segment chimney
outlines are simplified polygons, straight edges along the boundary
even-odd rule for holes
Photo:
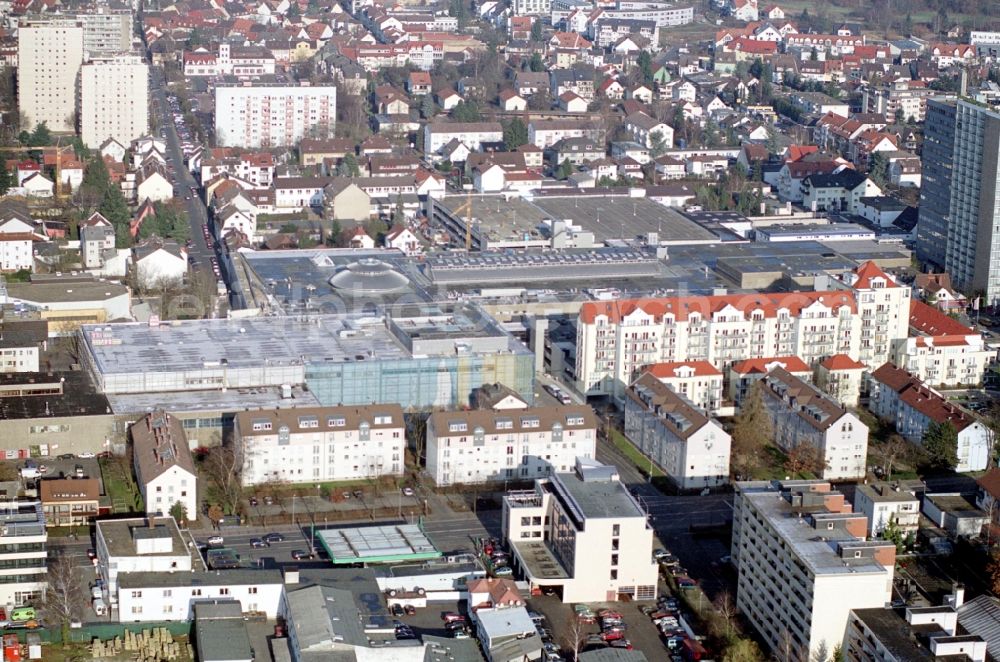
[[[155,516],[151,515],[150,514],[147,518],[147,525],[150,530],[155,529]]]
[[[285,585],[295,585],[299,583],[299,568],[296,566],[289,566],[285,568],[284,575]]]
[[[952,595],[948,596],[947,602],[950,602],[952,607],[957,610],[959,608],[964,604],[965,585],[957,582],[953,584],[953,590]]]

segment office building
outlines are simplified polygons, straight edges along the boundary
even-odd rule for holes
[[[0,511],[0,604],[21,606],[35,604],[47,586],[47,540],[46,523],[41,501],[13,501],[5,501]]]
[[[208,572],[198,549],[188,547],[188,543],[173,518],[169,516],[112,520],[98,520],[95,524],[96,553],[98,562],[98,572],[105,583],[105,592],[113,606],[117,601],[118,577],[131,573],[174,573],[190,575],[193,571]]]
[[[502,387],[503,397],[483,408],[469,410],[432,412],[427,423],[427,470],[438,485],[513,480],[530,480],[572,470],[577,457],[595,458],[597,419],[591,407],[582,405],[531,407],[517,394]]]
[[[1000,233],[995,230],[1000,221],[1000,208],[996,204],[1000,182],[1000,113],[978,104],[967,101],[931,100],[928,104],[923,161],[924,184],[921,188],[920,214],[917,229],[919,259],[943,267],[951,276],[957,288],[966,293],[982,292],[991,306],[1000,302]]]
[[[30,131],[37,123],[44,123],[53,132],[75,132],[80,69],[84,60],[83,27],[79,21],[72,19],[26,21],[18,26],[18,94],[19,110],[25,119],[23,127]]]
[[[731,439],[719,423],[697,408],[683,395],[650,373],[644,373],[626,392],[624,411],[624,434],[642,453],[663,470],[680,489],[702,489],[722,485],[728,481]]]
[[[284,590],[284,582],[279,569],[246,568],[203,572],[139,572],[123,574],[118,578],[117,602],[120,621],[124,623],[176,621],[190,621],[194,619],[196,606],[223,600],[235,602],[240,608],[240,624],[243,622],[242,612],[261,612],[270,620],[276,617],[279,603]]]
[[[143,497],[147,513],[151,515],[166,515],[178,502],[182,505],[188,518],[195,518],[198,512],[197,478],[192,456],[182,422],[174,416],[162,410],[158,410],[146,415],[129,428],[133,446],[133,458],[136,480]]]
[[[510,492],[504,497],[502,522],[503,534],[513,554],[513,562],[522,572],[531,589],[553,589],[564,602],[602,602],[622,599],[655,600],[658,577],[657,565],[652,558],[653,532],[644,510],[621,481],[614,466],[606,466],[592,460],[577,459],[573,471],[537,480],[532,490]]]
[[[295,145],[304,138],[327,138],[333,136],[336,119],[337,88],[333,86],[312,86],[307,83],[282,82],[272,77],[261,76],[252,85],[230,82],[219,83],[215,89],[215,130],[217,142],[220,146],[235,146],[253,148]]]
[[[235,415],[233,437],[242,469],[241,477],[244,487],[274,481],[286,483],[313,483],[320,481],[375,479],[384,476],[399,476],[404,472],[405,428],[402,408],[397,404],[348,407],[319,407],[242,411]]]
[[[852,513],[842,494],[833,490],[826,481],[738,482],[734,503],[731,557],[738,574],[737,606],[778,659],[805,662],[823,648],[828,654],[843,641],[851,610],[883,607],[891,601],[896,549],[892,542],[866,540],[867,524],[864,515]]]
[[[147,133],[149,129],[148,86],[149,67],[139,55],[118,55],[110,58],[88,61],[81,69],[79,118],[81,139],[91,149],[99,148],[109,137],[123,144],[128,144]]]

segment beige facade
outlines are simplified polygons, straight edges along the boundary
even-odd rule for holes
[[[18,90],[19,110],[27,119],[25,126],[29,130],[37,124],[44,122],[50,130],[60,132],[74,132],[79,74],[84,58],[84,30],[81,24],[74,20],[51,20],[22,23],[18,29]]]
[[[109,137],[125,145],[149,132],[148,112],[148,66],[138,55],[121,55],[106,59],[88,62],[81,69],[79,120],[82,140],[89,148],[97,148]]]

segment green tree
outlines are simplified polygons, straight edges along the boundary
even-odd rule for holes
[[[529,67],[532,72],[544,72],[546,68],[545,64],[541,56],[538,52],[532,54],[529,64]]]
[[[28,146],[35,147],[40,147],[49,145],[52,140],[52,135],[45,122],[41,122],[36,125],[28,140]]]
[[[5,195],[14,184],[14,178],[12,173],[8,169],[6,165],[6,159],[4,155],[0,153],[0,196]]]
[[[643,82],[647,84],[653,84],[653,78],[652,57],[648,51],[642,50],[637,57],[637,65],[641,73]]]
[[[430,119],[437,113],[437,107],[431,95],[426,93],[421,100],[419,109],[421,117],[424,119]]]
[[[458,122],[480,122],[481,116],[478,104],[474,101],[462,101],[453,108],[450,115]]]
[[[882,152],[875,152],[871,157],[869,161],[869,170],[868,175],[871,180],[881,188],[884,188],[887,182],[887,160]]]
[[[178,501],[173,504],[169,510],[169,514],[173,517],[175,521],[182,525],[187,522],[188,515],[186,507],[182,502]]]
[[[942,423],[932,422],[923,435],[922,446],[927,455],[928,464],[933,468],[952,469],[958,464],[957,452],[958,436],[956,428],[949,420]]]
[[[895,520],[890,520],[881,533],[882,539],[893,543],[896,547],[898,553],[904,552],[905,536]]]
[[[764,451],[772,437],[772,425],[764,404],[763,381],[756,381],[745,397],[738,414],[734,419],[731,435],[733,466],[746,477],[762,464]]]
[[[765,658],[762,654],[758,645],[752,639],[738,638],[733,637],[729,642],[726,647],[722,658],[724,662],[759,662]]]
[[[90,159],[86,166],[83,178],[79,189],[82,196],[88,198],[96,203],[102,200],[110,185],[110,176],[104,161],[99,155]]]
[[[543,27],[541,19],[536,17],[536,18],[532,24],[530,37],[532,42],[538,43],[543,41],[544,38]]]
[[[119,187],[110,185],[106,192],[98,210],[114,226],[117,248],[127,248],[131,243],[131,237],[129,231],[129,225],[131,216],[127,204]]]
[[[651,132],[650,137],[650,153],[653,158],[657,158],[665,152],[666,148],[665,138],[662,132],[658,130]]]
[[[503,134],[503,138],[505,147],[508,151],[512,151],[528,142],[528,131],[526,126],[522,120],[518,118],[514,118],[504,125]]]
[[[560,165],[557,172],[557,177],[564,180],[573,174],[574,169],[573,165],[567,157]]]
[[[358,177],[360,174],[360,169],[356,158],[353,153],[347,153],[337,165],[337,175],[343,177]]]

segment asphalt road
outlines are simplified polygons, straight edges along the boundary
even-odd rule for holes
[[[157,104],[157,110],[159,114],[160,126],[164,128],[168,162],[173,168],[182,197],[191,199],[183,201],[189,220],[191,231],[192,246],[188,253],[195,259],[194,268],[204,273],[208,278],[215,279],[211,264],[211,258],[215,256],[214,247],[207,244],[204,238],[203,229],[207,224],[208,220],[207,210],[199,195],[190,193],[190,187],[199,185],[188,169],[184,160],[171,109],[168,102],[164,78],[160,68],[153,68],[150,91]]]

